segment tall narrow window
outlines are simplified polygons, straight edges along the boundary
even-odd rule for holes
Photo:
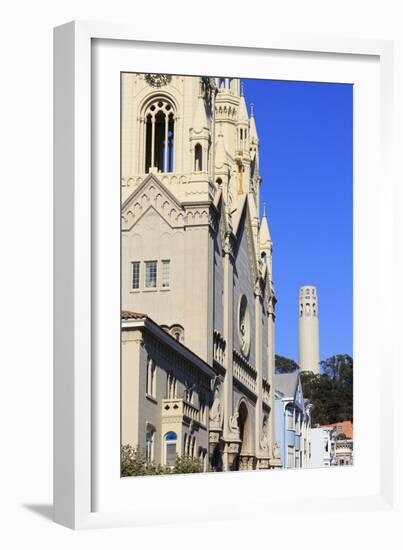
[[[286,428],[289,430],[294,430],[295,428],[294,414],[294,410],[292,406],[287,406],[286,409]]]
[[[145,264],[145,287],[148,288],[156,288],[157,286],[157,261],[146,261]]]
[[[168,374],[167,379],[167,399],[175,399],[176,397],[176,388],[177,384],[175,376],[172,374]]]
[[[154,458],[154,443],[155,429],[149,426],[147,426],[146,439],[146,462],[149,463],[153,462]]]
[[[146,130],[145,141],[145,172],[148,173],[151,169],[155,169],[159,172],[173,172],[174,168],[174,109],[170,102],[163,98],[159,98],[149,105],[145,113],[145,126]]]
[[[170,260],[162,260],[162,288],[168,288],[170,285]]]
[[[198,142],[195,147],[195,153],[194,172],[198,172],[203,170],[203,164],[202,160],[203,154],[202,147]]]
[[[164,436],[165,452],[165,464],[169,466],[175,466],[176,457],[177,435],[173,432],[169,432]]]
[[[139,289],[140,287],[140,262],[136,261],[137,262],[132,262],[132,289]]]
[[[147,365],[146,391],[146,394],[152,396],[152,397],[156,397],[156,378],[155,380],[156,373],[156,369],[155,362],[151,359],[149,359]]]

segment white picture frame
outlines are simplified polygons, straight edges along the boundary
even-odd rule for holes
[[[201,42],[186,31],[173,45],[168,34],[155,41],[145,32],[131,26],[105,23],[72,22],[55,29],[54,53],[55,95],[55,246],[54,501],[55,521],[74,529],[169,522],[217,519],[209,498],[202,495],[197,504],[181,501],[182,490],[206,492],[220,486],[227,497],[220,499],[220,520],[245,516],[245,502],[238,497],[247,495],[247,517],[255,516],[257,503],[261,514],[276,513],[276,494],[281,486],[286,487],[282,501],[296,511],[302,500],[308,499],[311,509],[344,507],[353,510],[384,510],[393,507],[393,423],[386,420],[393,417],[393,400],[379,374],[381,354],[393,365],[392,333],[387,323],[380,326],[371,321],[371,309],[366,299],[368,292],[385,312],[390,308],[384,289],[394,286],[392,265],[396,245],[390,213],[394,211],[394,181],[392,177],[393,64],[393,44],[387,41],[301,36],[238,37],[235,43],[219,42],[207,35]],[[105,135],[105,127],[92,128],[99,106],[94,101],[97,63],[103,63],[104,93],[117,93],[107,87],[109,70],[117,71],[116,55],[122,62],[121,70],[153,71],[186,74],[218,74],[220,65],[239,70],[242,76],[269,78],[252,59],[271,60],[270,77],[300,80],[316,80],[312,75],[321,74],[321,81],[352,82],[358,91],[354,100],[355,137],[354,141],[355,183],[355,229],[354,326],[356,465],[347,471],[339,469],[298,472],[266,472],[188,476],[167,476],[157,479],[131,479],[123,489],[118,479],[119,443],[116,405],[120,395],[111,396],[111,414],[107,415],[100,402],[105,403],[106,392],[113,393],[118,380],[97,377],[98,362],[116,352],[105,348],[99,353],[100,335],[111,332],[116,341],[120,334],[120,323],[105,324],[106,311],[112,319],[116,303],[103,299],[102,287],[116,280],[119,263],[100,280],[98,275],[109,253],[119,255],[114,238],[104,241],[101,255],[96,241],[99,231],[108,231],[99,221],[111,219],[111,197],[95,188],[97,178],[115,177],[118,143],[112,146],[112,159],[100,168],[93,156],[94,143]],[[158,494],[176,494],[167,508]],[[369,427],[364,424],[362,412],[372,406]],[[293,71],[285,76],[285,64],[292,57]],[[260,490],[265,481],[272,487],[269,494]],[[136,501],[129,500],[136,482]],[[141,47],[141,58],[129,49]],[[159,54],[168,47],[170,55],[162,58]],[[390,183],[380,188],[380,180]],[[347,80],[340,80],[343,74],[349,75]]]

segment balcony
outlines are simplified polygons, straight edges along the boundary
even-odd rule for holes
[[[188,423],[192,421],[200,423],[200,419],[199,410],[195,406],[181,398],[176,398],[172,399],[166,399],[162,400],[162,418],[167,420],[180,422],[184,421]]]

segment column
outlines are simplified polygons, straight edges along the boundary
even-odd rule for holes
[[[255,412],[255,453],[257,460],[262,453],[262,449],[260,447],[260,443],[262,432],[262,417],[263,419],[262,411],[263,393],[262,382],[263,382],[262,371],[261,334],[262,318],[262,294],[260,286],[260,280],[258,279],[255,284],[254,297],[255,295],[255,367],[257,371],[257,398]]]
[[[224,255],[224,286],[223,290],[224,296],[224,313],[223,326],[224,338],[226,342],[226,350],[224,362],[224,366],[226,371],[224,382],[224,404],[223,408],[224,424],[223,435],[224,439],[230,438],[229,421],[229,417],[233,415],[233,257],[232,236],[227,233],[223,249]],[[226,449],[223,458],[224,470],[230,469],[230,458]]]

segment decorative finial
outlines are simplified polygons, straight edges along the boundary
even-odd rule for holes
[[[245,82],[241,81],[241,96],[244,96],[244,83]]]
[[[266,204],[264,201],[263,206],[263,217],[266,217]]]
[[[253,117],[254,115],[254,104],[253,102],[250,104],[251,114],[250,116]]]

